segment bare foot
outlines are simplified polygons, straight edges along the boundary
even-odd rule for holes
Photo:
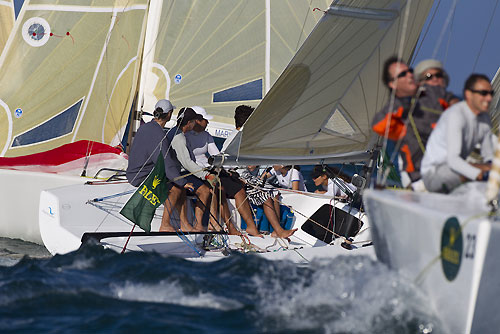
[[[184,232],[192,232],[194,231],[194,227],[188,223],[184,224],[181,223],[181,230]]]
[[[198,224],[194,226],[192,231],[190,232],[207,232],[207,230],[200,224]]]
[[[166,226],[160,226],[159,232],[160,231],[161,232],[175,232],[176,230],[170,225]]]
[[[228,230],[228,234],[231,235],[236,235],[241,236],[242,234],[241,232],[236,229],[234,225],[230,222],[228,223],[227,224]]]
[[[213,223],[215,222],[210,221],[208,228],[209,231],[213,231],[220,232],[221,230],[221,228],[219,224],[217,223]]]
[[[282,230],[279,234],[277,231],[273,231],[271,235],[272,237],[279,238],[287,239],[292,235],[293,235],[296,230],[297,232],[297,228],[290,230]]]
[[[264,238],[263,236],[256,227],[253,227],[247,226],[247,228],[245,229],[248,234],[252,236]]]

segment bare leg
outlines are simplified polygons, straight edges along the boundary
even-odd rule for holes
[[[222,208],[218,208],[218,198],[217,194],[218,190],[217,188],[212,191],[211,192],[212,197],[211,202],[211,206],[210,210],[212,214],[209,218],[209,230],[216,231],[220,231],[221,229],[219,223],[217,223],[216,219],[219,215],[219,213]],[[219,219],[220,221],[220,216]]]
[[[178,200],[176,205],[176,209],[178,210],[180,217],[180,228],[182,231],[189,232],[193,231],[193,227],[189,222],[187,215],[187,211],[186,194],[185,190],[182,190],[182,192]]]
[[[279,196],[280,196],[278,193],[278,195],[271,199],[273,203],[275,211],[278,217],[279,220],[280,218],[280,207]]]
[[[161,232],[174,232],[175,230],[170,222],[170,218],[174,208],[183,190],[175,186],[172,186],[167,199],[164,204],[164,210],[161,223],[159,230]]]
[[[238,211],[247,224],[246,232],[253,236],[263,237],[259,231],[256,226],[251,212],[251,208],[247,199],[246,193],[244,189],[241,189],[234,197]]]
[[[208,208],[208,204],[210,197],[210,191],[208,187],[209,186],[203,185],[196,190],[197,197],[198,195],[198,200],[196,204],[195,213],[196,225],[195,223],[194,230],[197,231],[204,232],[205,230],[203,226],[203,222],[202,222],[204,211]]]
[[[221,207],[222,218],[225,223],[226,223],[228,231],[228,234],[233,235],[241,235],[240,231],[235,227],[231,219],[231,215],[230,213],[228,204],[227,199],[224,193],[222,191],[221,196],[221,203],[222,209]]]
[[[264,212],[266,216],[271,224],[274,230],[272,234],[272,236],[282,238],[287,238],[291,236],[297,229],[287,230],[283,229],[280,224],[277,213],[271,199],[270,197],[263,205]]]

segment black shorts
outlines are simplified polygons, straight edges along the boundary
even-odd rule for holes
[[[205,181],[204,181],[199,178],[194,176],[195,175],[189,175],[184,178],[185,179],[187,183],[191,183],[193,185],[194,191],[195,191],[200,187],[203,185],[207,185],[209,183]],[[181,175],[185,175],[190,173],[189,172],[181,172]]]
[[[235,179],[228,174],[223,174],[219,175],[219,176],[222,187],[225,192],[227,197],[230,198],[234,198],[235,195],[244,188],[244,184],[240,181]]]

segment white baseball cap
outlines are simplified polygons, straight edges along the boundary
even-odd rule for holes
[[[210,120],[214,117],[210,115],[209,115],[203,107],[199,106],[194,106],[192,107],[191,107],[196,113],[200,115],[206,120]]]
[[[175,109],[176,107],[172,105],[172,104],[169,100],[165,99],[162,99],[158,101],[155,106],[155,111],[157,108],[161,108],[163,113],[167,113],[170,111]]]

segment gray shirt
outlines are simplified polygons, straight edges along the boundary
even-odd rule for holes
[[[168,151],[169,141],[166,137],[166,133],[162,127],[154,120],[151,121],[140,126],[134,138],[130,151],[126,176],[129,183],[135,186],[139,186],[152,170],[157,160],[161,147],[164,154]]]
[[[422,162],[421,169],[422,174],[433,172],[436,166],[446,163],[451,170],[472,180],[476,179],[481,171],[467,162],[466,160],[477,144],[481,144],[481,155],[485,161],[491,161],[494,154],[494,143],[495,137],[491,132],[491,125],[489,114],[484,112],[477,115],[474,114],[466,102],[462,101],[453,105],[444,112],[440,118],[428,141]]]

